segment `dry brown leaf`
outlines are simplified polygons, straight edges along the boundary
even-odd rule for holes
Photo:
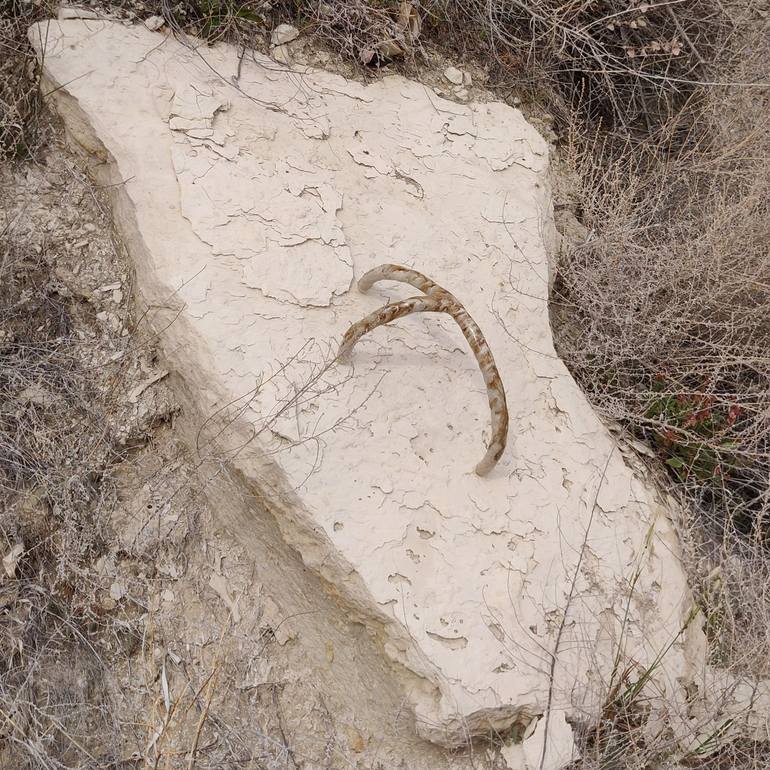
[[[16,543],[11,549],[2,559],[2,564],[6,575],[10,578],[15,577],[15,574],[18,563],[25,551],[23,543]]]

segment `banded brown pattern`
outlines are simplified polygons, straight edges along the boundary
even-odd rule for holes
[[[418,271],[394,264],[384,264],[369,271],[361,277],[358,283],[359,290],[366,293],[377,281],[390,280],[409,284],[423,292],[425,296],[414,297],[387,304],[351,326],[344,335],[337,358],[347,357],[360,338],[374,329],[415,312],[432,312],[447,313],[456,321],[475,356],[485,381],[491,414],[491,439],[485,455],[475,468],[477,475],[484,476],[494,467],[504,452],[507,440],[508,424],[508,414],[506,398],[501,378],[489,346],[480,329],[467,311],[455,296]]]

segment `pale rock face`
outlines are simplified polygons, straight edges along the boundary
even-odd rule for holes
[[[325,581],[346,616],[364,624],[375,635],[412,705],[420,734],[448,746],[513,726],[532,734],[522,749],[529,765],[542,755],[555,767],[572,753],[567,716],[597,714],[616,660],[648,666],[667,648],[653,675],[670,689],[687,671],[680,631],[690,610],[690,599],[667,510],[631,470],[554,352],[548,315],[549,263],[553,231],[546,144],[519,112],[499,103],[460,105],[440,99],[421,84],[390,76],[366,87],[320,71],[288,72],[260,55],[239,65],[237,51],[227,46],[188,48],[145,29],[102,22],[68,21],[32,27],[30,38],[43,58],[47,85],[71,135],[96,158],[92,170],[110,185],[118,227],[135,262],[140,296],[157,310],[166,355],[203,417],[198,450],[212,453],[213,439],[274,512],[284,537]],[[455,294],[486,333],[507,390],[510,412],[509,445],[498,466],[484,479],[472,472],[484,452],[489,416],[481,375],[457,327],[447,316],[411,316],[362,339],[348,364],[333,362],[336,346],[349,325],[388,300],[417,294],[403,285],[380,283],[364,296],[354,286],[363,272],[386,261],[415,267]]]
[[[278,45],[271,48],[271,55],[274,60],[281,64],[288,65],[291,63],[291,54],[288,44],[281,44],[283,45]]]

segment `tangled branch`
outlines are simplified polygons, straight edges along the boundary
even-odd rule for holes
[[[491,439],[484,458],[476,465],[475,472],[480,476],[484,476],[496,465],[503,453],[506,445],[508,428],[508,412],[504,388],[490,348],[478,326],[460,302],[448,291],[417,271],[394,264],[384,264],[367,272],[358,282],[358,289],[365,293],[379,280],[391,280],[409,284],[423,292],[425,296],[414,297],[388,304],[351,326],[345,334],[340,347],[338,358],[347,356],[361,337],[378,327],[415,312],[432,312],[447,313],[456,321],[474,353],[485,381],[491,413]]]

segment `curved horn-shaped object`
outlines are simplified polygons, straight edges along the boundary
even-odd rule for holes
[[[358,282],[358,289],[365,293],[378,280],[391,280],[406,283],[419,289],[425,296],[411,298],[388,304],[351,326],[343,337],[338,356],[343,357],[350,353],[360,338],[373,329],[415,312],[441,312],[449,314],[457,323],[475,355],[485,381],[491,413],[491,438],[485,457],[476,465],[475,472],[481,476],[486,475],[496,464],[502,455],[506,445],[508,428],[508,410],[503,384],[490,349],[480,329],[456,297],[424,275],[414,270],[394,264],[385,264],[368,271]]]

